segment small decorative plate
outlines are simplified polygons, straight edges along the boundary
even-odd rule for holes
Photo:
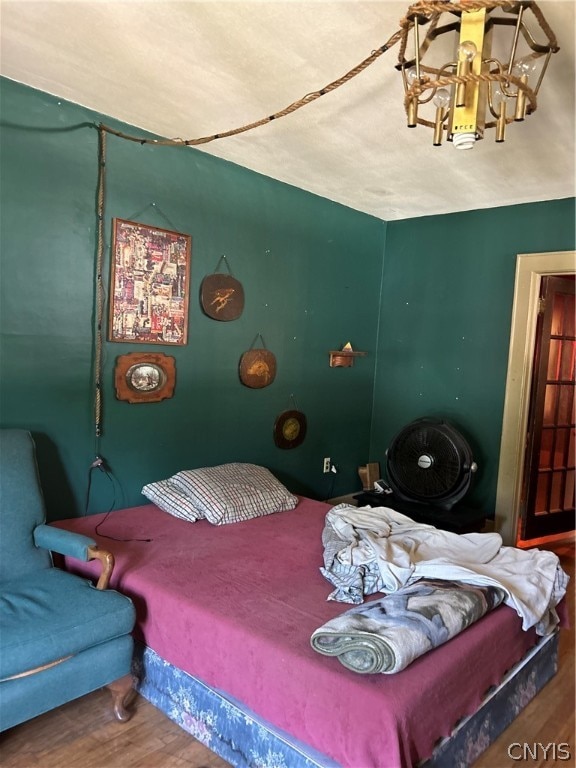
[[[279,447],[285,449],[289,449],[299,446],[305,439],[307,428],[306,416],[301,412],[297,410],[287,410],[280,414],[276,420],[273,431],[275,444]]]

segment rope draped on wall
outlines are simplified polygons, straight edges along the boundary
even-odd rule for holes
[[[94,338],[94,419],[96,443],[96,455],[99,455],[99,439],[102,433],[102,362],[103,340],[103,320],[105,299],[104,294],[102,271],[104,256],[104,214],[105,192],[106,137],[106,130],[100,129],[98,139],[98,176],[97,199],[97,246],[95,276],[95,315]]]

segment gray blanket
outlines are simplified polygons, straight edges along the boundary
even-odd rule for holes
[[[354,672],[392,674],[402,670],[418,657],[444,643],[468,627],[502,602],[505,595],[503,590],[490,586],[477,586],[455,582],[428,580],[423,580],[383,597],[353,608],[328,622],[313,632],[310,642],[315,650],[325,655],[336,656],[343,665]]]

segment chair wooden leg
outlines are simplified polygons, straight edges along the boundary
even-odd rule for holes
[[[106,686],[111,692],[113,699],[113,709],[115,717],[122,722],[126,722],[132,717],[132,712],[127,709],[134,694],[135,679],[133,675],[128,674],[112,682]]]

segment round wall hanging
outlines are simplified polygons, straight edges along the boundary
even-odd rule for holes
[[[250,349],[242,354],[239,366],[239,374],[241,382],[245,385],[251,388],[263,388],[270,385],[274,381],[276,374],[276,359],[273,353],[266,349],[262,338],[259,333],[255,340],[260,336],[264,348],[260,349]]]
[[[216,268],[216,272],[205,277],[201,283],[200,299],[203,312],[213,319],[221,321],[229,321],[237,319],[242,313],[244,306],[244,290],[242,285],[231,273],[226,257],[222,256]],[[218,269],[222,260],[226,265],[230,274],[218,273]]]
[[[285,449],[289,449],[299,446],[304,440],[306,435],[307,425],[306,416],[301,412],[297,410],[287,410],[280,414],[277,418],[275,422],[273,431],[275,444],[279,447]]]

